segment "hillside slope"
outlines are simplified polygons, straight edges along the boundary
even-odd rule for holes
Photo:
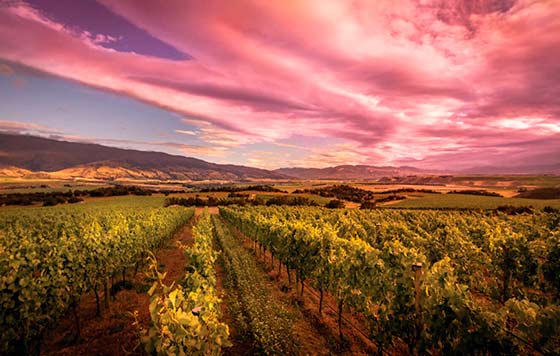
[[[208,179],[225,180],[260,179],[281,179],[286,177],[281,174],[261,169],[242,166],[216,164],[194,158],[168,154],[159,152],[151,152],[110,147],[95,144],[60,141],[39,137],[23,135],[0,133],[0,165],[7,176],[11,171],[19,176],[26,171],[18,171],[16,168],[33,172],[49,172],[52,177],[61,178],[76,177],[102,179],[121,178],[144,179],[155,179],[202,180]]]

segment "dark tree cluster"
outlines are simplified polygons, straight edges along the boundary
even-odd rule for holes
[[[405,188],[398,188],[400,189],[396,189],[383,191],[376,192],[376,194],[388,194],[407,193],[422,193],[437,194],[441,194],[441,192],[429,189],[425,189]]]
[[[269,199],[266,201],[265,205],[269,206],[274,205],[300,206],[319,206],[316,202],[306,197],[302,197],[286,196],[279,195]]]
[[[164,206],[180,205],[183,206],[196,206],[200,207],[209,206],[222,206],[237,205],[241,206],[250,205],[264,205],[269,206],[276,205],[299,206],[317,206],[318,204],[314,201],[308,198],[303,197],[283,196],[276,196],[266,200],[260,198],[250,199],[248,196],[244,197],[238,197],[216,198],[211,196],[207,198],[202,198],[198,196],[186,198],[172,197],[165,200]]]
[[[505,206],[500,206],[496,208],[496,211],[504,213],[508,215],[512,215],[529,214],[533,213],[533,209],[532,206],[521,206],[503,205]]]
[[[296,194],[302,194],[306,193],[319,195],[323,197],[330,197],[342,200],[353,201],[351,202],[361,203],[365,201],[372,200],[374,199],[374,194],[370,191],[345,185],[335,185],[321,188],[297,190],[293,192]]]
[[[452,190],[454,191],[450,191],[446,194],[460,194],[473,195],[482,196],[499,197],[503,197],[501,194],[494,192],[483,190],[462,190],[458,191],[456,190]]]
[[[105,197],[131,195],[146,196],[156,192],[156,191],[133,186],[127,186],[117,185],[119,186],[105,187],[88,190],[69,190],[65,192],[46,192],[24,193],[12,193],[0,195],[0,206],[7,205],[18,205],[23,206],[41,203],[45,206],[52,206],[67,203],[76,203],[84,200],[82,197]],[[176,191],[161,191],[168,194]]]
[[[26,206],[38,203],[42,203],[43,206],[52,206],[65,203],[76,203],[84,200],[78,196],[80,196],[80,191],[73,192],[71,190],[67,192],[46,192],[24,193],[13,193],[0,195],[0,206],[16,205],[21,206]]]
[[[246,205],[250,202],[245,198],[216,198],[211,196],[207,198],[201,198],[198,196],[195,197],[182,198],[180,197],[171,197],[166,199],[164,203],[165,207],[176,205],[185,206],[209,207],[218,206],[241,205]]]
[[[345,206],[345,205],[344,201],[336,199],[334,199],[330,201],[324,206],[327,208],[333,209],[344,208]]]
[[[363,202],[360,206],[360,209],[375,209],[376,207],[376,202],[374,201],[365,201],[367,202]]]
[[[560,213],[560,210],[552,207],[550,206],[545,206],[543,209],[543,210],[545,213],[556,214]]]
[[[381,198],[375,200],[376,203],[381,203],[393,201],[402,200],[406,199],[406,196],[398,195],[392,194],[394,195],[391,195]]]
[[[528,190],[524,191],[516,196],[520,198],[541,199],[560,199],[560,187],[549,187],[547,188],[539,188],[532,190]]]
[[[148,196],[155,192],[155,191],[134,186],[128,186],[120,185],[116,186],[100,188],[88,191],[81,191],[92,197],[99,197],[122,196],[127,195]]]
[[[175,194],[184,193],[187,191],[183,190],[158,190],[157,192],[165,195],[166,196],[170,195],[171,194]],[[154,192],[156,191],[151,191]]]
[[[228,194],[228,198],[249,198],[249,194],[240,193],[232,192]]]

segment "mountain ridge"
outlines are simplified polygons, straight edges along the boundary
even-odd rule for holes
[[[16,169],[22,169],[36,173],[47,173],[56,178],[67,178],[80,177],[98,179],[125,178],[150,179],[197,180],[213,179],[220,180],[270,179],[284,179],[288,177],[263,169],[235,165],[211,163],[200,159],[151,151],[143,151],[105,146],[93,143],[86,143],[62,141],[36,136],[0,133],[0,165],[5,173]]]
[[[284,179],[298,179],[317,180],[321,179],[344,180],[375,179],[391,177],[402,177],[476,174],[485,175],[498,175],[503,174],[522,175],[526,174],[537,175],[547,174],[560,175],[560,163],[555,165],[541,165],[506,167],[483,166],[457,171],[449,171],[431,170],[408,166],[343,165],[322,168],[293,167],[270,170],[238,165],[212,163],[200,159],[154,151],[144,151],[106,146],[94,143],[62,141],[44,137],[0,132],[0,176],[36,178],[86,178],[107,180],[116,179],[187,180],[197,181],[204,180],[220,180],[235,181],[257,179],[279,180]]]

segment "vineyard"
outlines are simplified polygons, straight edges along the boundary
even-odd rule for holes
[[[356,350],[343,345],[357,329],[374,346],[362,346],[363,352],[389,355],[420,354],[516,354],[551,355],[560,353],[560,215],[542,212],[512,216],[493,211],[367,210],[308,207],[221,207],[217,216],[204,212],[195,217],[193,208],[114,205],[107,204],[7,210],[0,213],[0,354],[41,354],[40,343],[46,332],[70,314],[75,316],[74,331],[79,338],[81,324],[76,311],[86,295],[94,298],[98,314],[107,306],[111,289],[128,275],[143,273],[149,284],[149,324],[143,327],[138,320],[127,327],[137,329],[138,346],[131,354],[168,355],[267,354],[351,354]],[[187,223],[192,224],[192,243],[178,247],[185,260],[180,275],[171,281],[155,254]],[[324,326],[333,314],[334,326]],[[312,303],[304,296],[318,296]]]
[[[137,269],[151,251],[158,247],[192,216],[194,209],[134,208],[118,208],[94,209],[84,206],[34,210],[18,209],[3,212],[0,219],[0,328],[0,353],[29,354],[38,352],[39,342],[43,333],[55,325],[58,319],[70,309],[75,311],[83,294],[92,292],[96,295],[98,312],[100,312],[102,295],[105,302],[109,300],[110,281],[125,273],[127,268]],[[76,336],[79,336],[80,322],[76,319]]]
[[[148,354],[169,355],[210,355],[219,354],[222,347],[230,346],[228,339],[229,333],[227,325],[219,321],[221,314],[219,306],[220,302],[216,290],[216,278],[214,268],[217,255],[212,246],[213,242],[213,229],[209,214],[204,214],[199,220],[193,231],[194,239],[194,245],[190,248],[183,248],[190,262],[188,273],[179,282],[177,286],[164,284],[163,280],[165,276],[157,270],[157,261],[151,258],[150,269],[155,282],[148,292],[151,296],[150,310],[152,325],[149,330],[144,332],[142,341]]]
[[[371,339],[375,341],[379,352],[414,354],[434,353],[439,354],[557,354],[560,350],[560,307],[557,300],[560,295],[560,234],[558,214],[538,214],[513,217],[484,213],[447,212],[326,210],[321,208],[269,208],[220,209],[221,216],[254,241],[255,249],[265,249],[290,271],[294,273],[303,293],[306,280],[322,295],[327,292],[337,300],[340,318],[345,307],[363,314],[366,318]],[[344,331],[339,323],[341,338]],[[323,307],[320,301],[319,314]]]

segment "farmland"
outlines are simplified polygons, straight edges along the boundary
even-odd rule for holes
[[[0,211],[2,274],[2,353],[70,354],[92,351],[125,354],[188,352],[204,350],[205,354],[370,354],[378,351],[390,355],[459,352],[474,348],[483,354],[506,353],[555,354],[560,336],[556,321],[560,318],[558,272],[559,212],[542,208],[558,206],[558,201],[459,194],[407,193],[407,199],[369,210],[310,207],[255,206],[197,209],[172,206],[162,208],[167,198],[201,196],[227,199],[228,192],[188,193],[144,196],[88,197],[82,203],[47,207],[3,207]],[[493,209],[505,203],[512,206],[534,206],[532,211],[513,216]],[[265,201],[279,196],[298,197],[297,193],[241,191]],[[320,206],[331,199],[307,192]],[[116,349],[112,340],[116,340],[127,347]]]
[[[543,200],[539,199],[511,198],[481,196],[460,194],[416,194],[411,196],[406,200],[397,202],[388,206],[392,207],[409,208],[454,208],[493,209],[503,205],[522,206],[530,206],[541,209],[548,206],[560,208],[560,199]]]
[[[247,356],[251,355],[424,356],[560,356],[560,60],[560,0],[414,0],[392,1],[359,0],[299,1],[0,0],[0,356]]]
[[[560,207],[560,199],[536,199],[521,197],[536,189],[557,189],[559,181],[557,176],[506,176],[502,177],[482,176],[465,177],[435,178],[427,180],[425,184],[413,184],[404,179],[392,182],[370,181],[352,181],[344,182],[323,180],[276,182],[213,184],[204,183],[194,184],[157,184],[151,180],[139,185],[128,185],[124,183],[89,183],[85,185],[81,182],[35,180],[31,179],[7,179],[0,187],[0,205],[9,200],[14,200],[19,204],[30,204],[35,207],[40,206],[46,201],[64,201],[75,196],[84,200],[86,204],[107,199],[108,194],[152,195],[144,199],[158,205],[167,197],[213,199],[227,199],[231,195],[240,194],[263,204],[274,198],[285,197],[289,199],[304,198],[320,206],[325,206],[333,199],[343,200],[347,208],[358,208],[364,200],[375,201],[378,208],[402,208],[493,209],[507,205],[529,207],[540,209],[549,206],[555,208]],[[346,187],[346,193],[340,189],[334,191],[332,187]],[[461,192],[483,192],[480,194],[461,194]],[[499,196],[484,196],[485,193]],[[0,209],[10,208],[7,204]],[[116,197],[111,199],[120,200]]]
[[[91,293],[95,295],[97,315],[101,314],[101,297],[107,307],[109,300],[109,290],[117,287],[112,283],[117,275],[123,276],[121,282],[125,285],[127,268],[137,269],[149,252],[160,246],[192,216],[192,210],[143,207],[134,208],[111,205],[100,207],[94,206],[60,207],[49,209],[13,209],[3,211],[0,224],[1,237],[1,277],[2,328],[1,348],[3,353],[37,353],[44,333],[55,325],[67,312],[72,311],[76,321],[73,338],[80,339],[80,323],[77,310],[84,294]]]
[[[467,214],[405,211],[366,213],[316,210],[312,208],[251,208],[240,210],[225,208],[221,210],[222,216],[252,239],[256,249],[269,250],[273,266],[274,257],[295,274],[296,286],[303,297],[306,280],[321,294],[318,311],[321,315],[323,294],[330,293],[338,305],[339,333],[343,337],[342,318],[345,308],[365,315],[371,339],[375,341],[378,352],[420,354],[436,352],[501,353],[553,353],[560,335],[556,323],[560,315],[560,308],[557,304],[557,262],[556,258],[558,214],[527,216],[511,220],[503,216],[490,216],[478,213]]]

